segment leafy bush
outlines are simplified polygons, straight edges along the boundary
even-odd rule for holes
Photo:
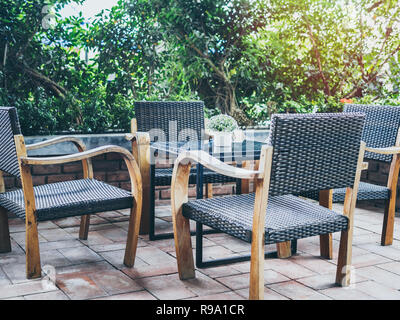
[[[217,115],[210,118],[207,124],[207,129],[212,130],[210,131],[227,132],[232,132],[240,127],[238,125],[234,118],[228,115],[222,114],[219,115]]]
[[[273,113],[342,112],[344,98],[360,103],[400,105],[399,89],[400,85],[400,25],[394,22],[398,16],[398,1],[357,0],[341,1],[313,0],[267,1],[237,0],[139,0],[119,1],[114,7],[99,14],[88,24],[82,14],[66,18],[60,17],[60,8],[72,2],[81,3],[85,0],[0,0],[0,105],[10,105],[18,108],[23,134],[28,135],[64,133],[98,133],[129,129],[129,123],[134,114],[134,100],[203,100],[206,105],[205,116],[209,118],[225,112],[230,115],[241,125],[266,125]],[[46,5],[52,5],[56,18],[53,29],[44,28],[41,22],[47,17],[43,10]],[[82,59],[87,52],[95,53],[90,59]]]
[[[387,105],[400,106],[400,94],[389,94],[385,97],[378,97],[370,95],[367,95],[361,98],[353,99],[354,103],[361,104],[382,105]]]

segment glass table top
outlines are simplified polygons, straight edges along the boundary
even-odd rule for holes
[[[151,143],[151,151],[152,156],[161,159],[164,157],[169,159],[177,157],[181,152],[186,151],[202,150],[217,158],[222,161],[228,162],[233,161],[258,160],[260,157],[262,147],[265,143],[249,140],[245,140],[241,142],[232,142],[231,144],[223,146],[216,146],[211,139],[211,141],[206,140],[206,141],[159,142],[155,142]]]

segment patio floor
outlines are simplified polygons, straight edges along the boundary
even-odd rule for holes
[[[128,211],[110,211],[92,217],[88,241],[78,241],[79,218],[71,218],[39,224],[39,232],[42,268],[50,271],[50,278],[56,278],[56,287],[46,280],[25,280],[25,258],[24,254],[25,228],[23,221],[16,219],[10,219],[10,228],[13,252],[0,255],[0,299],[179,299],[246,299],[248,294],[249,272],[249,261],[225,266],[196,270],[196,279],[182,282],[178,278],[173,240],[148,241],[147,237],[140,237],[135,267],[131,269],[127,268],[122,264],[128,225]],[[330,261],[319,258],[319,238],[315,237],[298,241],[298,254],[288,259],[267,259],[265,265],[265,299],[400,299],[400,218],[396,218],[394,244],[385,248],[379,245],[383,214],[383,209],[368,207],[356,209],[353,249],[353,265],[355,269],[356,283],[350,288],[341,288],[334,285],[339,234],[334,234],[334,259]],[[230,255],[249,253],[249,245],[233,238],[222,234],[208,234],[204,242],[204,258],[218,258]],[[165,231],[171,230],[170,207],[160,205],[157,209],[157,225]],[[343,206],[335,204],[334,209],[341,212]],[[275,246],[269,246],[273,251]]]

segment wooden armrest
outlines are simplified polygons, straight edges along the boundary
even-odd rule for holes
[[[85,151],[86,147],[83,141],[73,136],[61,136],[63,137],[58,137],[33,144],[29,145],[26,145],[26,149],[29,150],[27,151],[42,148],[56,144],[66,142],[71,142],[77,147],[79,151]]]
[[[135,133],[131,133],[125,134],[125,139],[129,141],[134,141],[136,140],[138,144],[150,144],[150,136],[148,132],[137,132]]]
[[[21,163],[28,165],[41,165],[60,164],[77,161],[81,161],[90,158],[103,154],[113,152],[121,154],[123,158],[130,160],[134,160],[133,155],[129,151],[124,148],[118,146],[108,145],[109,146],[104,146],[96,148],[82,152],[68,155],[56,157],[45,157],[41,158],[29,157],[21,157]]]
[[[366,151],[367,151],[380,154],[390,155],[395,154],[399,154],[400,152],[400,146],[393,146],[395,147],[378,148],[374,148],[366,147]]]
[[[262,172],[258,171],[249,170],[232,166],[225,163],[212,156],[206,152],[201,150],[196,151],[186,151],[181,153],[175,161],[175,168],[181,163],[186,164],[193,161],[199,163],[205,167],[211,170],[223,175],[241,179],[253,179],[258,177],[258,175]]]
[[[141,188],[142,184],[140,172],[139,168],[135,160],[133,155],[126,149],[121,147],[112,145],[108,145],[77,153],[63,156],[55,157],[45,157],[41,158],[29,157],[21,157],[20,159],[22,168],[30,175],[29,165],[41,165],[60,164],[77,161],[83,161],[102,154],[109,153],[116,153],[120,154],[125,162],[128,170],[131,182],[132,193],[136,199],[141,199],[141,195],[142,193]],[[93,178],[89,176],[88,178]]]

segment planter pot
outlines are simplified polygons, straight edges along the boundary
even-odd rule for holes
[[[214,145],[216,147],[231,147],[233,140],[233,133],[231,132],[212,132]]]
[[[233,142],[243,142],[241,141],[245,140],[245,132],[243,130],[237,129],[238,130],[234,130],[233,135]]]

